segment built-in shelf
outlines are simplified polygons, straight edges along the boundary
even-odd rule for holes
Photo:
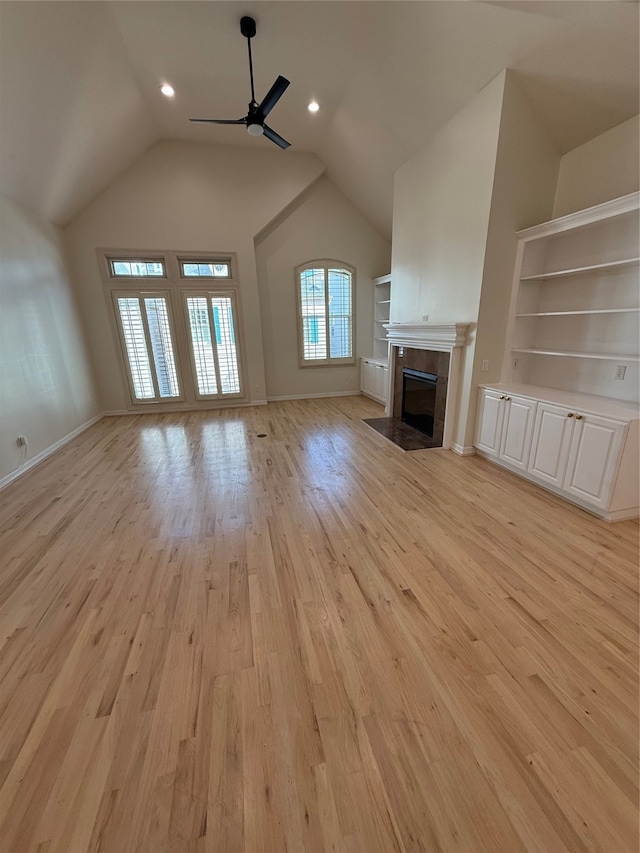
[[[623,268],[640,263],[640,257],[634,257],[610,262],[548,272],[532,275],[524,276],[520,278],[520,282],[546,280],[563,277],[578,275],[586,273],[602,271],[612,271],[618,268]]]
[[[379,360],[387,359],[388,355],[388,343],[383,325],[389,322],[391,298],[391,274],[379,277],[373,280],[374,290],[374,311],[373,334],[373,358]]]
[[[640,385],[640,356],[638,352],[640,317],[639,281],[640,267],[640,193],[636,192],[519,232],[509,332],[509,343],[502,376],[503,382],[553,388],[570,393],[584,393],[609,399],[624,400],[637,405]]]
[[[566,351],[549,349],[527,348],[513,348],[512,353],[524,353],[563,357],[592,359],[603,360],[629,362],[640,362],[640,355],[634,354],[606,353],[598,353],[579,351]]]
[[[391,281],[391,274],[387,274],[377,278],[373,280],[374,286],[378,287],[382,287],[390,285]]]
[[[559,316],[586,315],[608,314],[629,313],[640,313],[640,308],[635,307],[633,308],[590,309],[584,310],[550,311],[544,312],[536,312],[518,313],[515,317],[536,317]]]

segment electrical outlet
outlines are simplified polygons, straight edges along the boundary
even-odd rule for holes
[[[423,315],[422,314],[422,319],[425,323],[426,322],[429,320],[429,315],[427,314]]]
[[[489,367],[489,360],[487,359],[483,359],[482,362],[481,370],[484,371],[488,371]]]
[[[625,379],[626,369],[626,365],[617,365],[616,370],[615,376],[615,380],[621,381]]]
[[[17,438],[17,445],[21,447],[25,446],[27,445],[27,441],[26,436],[20,434]]]

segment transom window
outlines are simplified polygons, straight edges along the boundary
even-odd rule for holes
[[[210,278],[231,278],[231,268],[229,259],[203,260],[186,260],[180,259],[181,276],[187,278],[201,277]]]
[[[297,268],[296,275],[300,362],[302,366],[354,364],[353,330],[354,326],[353,299],[354,269],[348,265],[330,261],[311,262]]]
[[[111,276],[120,278],[166,277],[165,265],[162,259],[157,259],[109,258],[109,267]]]

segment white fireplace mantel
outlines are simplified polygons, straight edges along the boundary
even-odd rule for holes
[[[451,351],[455,348],[461,347],[465,344],[467,332],[470,324],[466,323],[449,323],[443,324],[423,322],[424,323],[394,323],[384,324],[387,341],[393,346],[401,346],[438,351]]]
[[[383,326],[387,333],[386,338],[389,344],[389,383],[387,403],[385,409],[387,416],[392,417],[395,386],[396,363],[402,356],[402,347],[450,353],[449,370],[443,434],[443,448],[450,448],[457,452],[461,452],[459,447],[453,441],[453,434],[456,417],[457,394],[462,354],[462,349],[465,344],[470,323],[448,323],[444,324],[423,322],[421,323],[388,323]]]

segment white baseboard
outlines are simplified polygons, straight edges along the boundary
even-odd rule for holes
[[[0,479],[0,491],[53,454],[104,417],[103,413],[100,413],[36,455],[11,472]]]
[[[457,454],[463,456],[470,456],[476,454],[476,448],[473,446],[466,446],[453,443],[450,445],[450,449]]]
[[[191,405],[164,407],[152,407],[140,409],[124,410],[111,410],[103,412],[103,417],[108,417],[131,416],[197,412],[208,411],[218,411],[222,409],[261,406],[267,405],[267,400],[254,400],[252,401],[231,401],[215,404],[217,405]]]
[[[306,399],[326,398],[330,397],[351,396],[359,396],[361,392],[358,389],[350,391],[330,392],[297,395],[275,396],[271,396],[267,398],[267,402],[272,402],[293,400]]]

